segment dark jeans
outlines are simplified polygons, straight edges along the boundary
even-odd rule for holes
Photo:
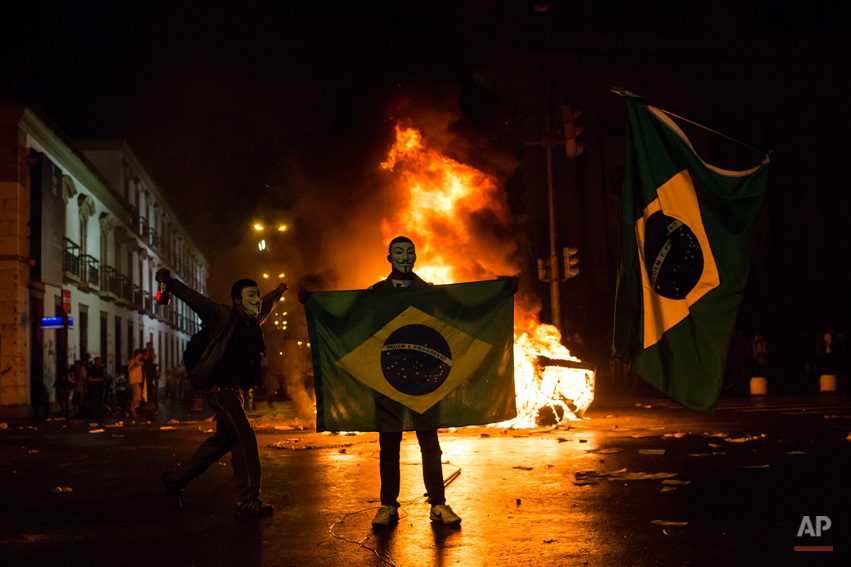
[[[158,393],[158,378],[155,372],[151,372],[145,377],[146,385],[146,399],[148,404],[153,406],[154,411],[157,411]]]
[[[88,382],[88,394],[92,417],[98,418],[103,416],[104,412],[104,395],[105,389],[104,382]]]
[[[402,432],[381,432],[379,436],[380,453],[381,505],[399,507],[398,497],[400,490],[400,445],[402,437]],[[441,457],[442,453],[438,439],[437,430],[416,431],[422,456],[423,472],[424,483],[429,497],[429,502],[433,505],[445,504],[445,496],[442,471]]]
[[[206,394],[207,401],[216,414],[217,424],[217,432],[203,442],[192,457],[178,468],[174,476],[174,483],[180,487],[184,487],[230,451],[232,456],[231,463],[238,491],[238,500],[242,502],[259,497],[261,480],[261,470],[256,437],[243,408],[243,397],[240,391],[233,390],[223,390]]]

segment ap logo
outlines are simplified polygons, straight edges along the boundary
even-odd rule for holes
[[[831,526],[831,521],[829,517],[825,516],[815,516],[815,527],[811,521],[809,516],[803,516],[797,535],[798,538],[805,534],[814,537],[821,537],[823,531],[827,531]]]

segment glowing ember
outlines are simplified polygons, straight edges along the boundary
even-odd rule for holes
[[[416,272],[427,281],[440,284],[464,281],[479,281],[518,273],[519,269],[514,259],[517,245],[509,235],[511,220],[504,195],[495,178],[449,158],[427,146],[420,132],[415,129],[397,126],[395,143],[381,167],[389,172],[405,203],[400,203],[398,215],[383,221],[382,232],[386,242],[398,235],[408,235],[417,245]],[[515,304],[515,378],[518,418],[502,426],[534,427],[540,416],[550,412],[550,424],[583,412],[593,400],[594,376],[590,371],[537,364],[539,357],[565,361],[577,361],[560,342],[560,333],[555,327],[537,322],[537,301],[524,298],[521,291]]]

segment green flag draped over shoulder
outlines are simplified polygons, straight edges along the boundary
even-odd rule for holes
[[[516,417],[513,371],[513,296],[508,279],[481,282],[404,288],[393,288],[311,293],[305,305],[312,351],[317,411],[317,431],[366,431],[397,432],[495,423]]]
[[[728,347],[749,270],[752,248],[753,221],[761,206],[767,185],[768,159],[755,169],[738,172],[722,170],[702,162],[679,127],[663,112],[629,97],[623,206],[623,248],[618,280],[614,335],[614,355],[625,361],[633,372],[681,404],[704,414],[714,412],[721,391]]]

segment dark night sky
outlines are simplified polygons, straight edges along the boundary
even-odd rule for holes
[[[512,154],[523,140],[511,114],[541,95],[539,64],[545,44],[547,15],[533,10],[541,2],[514,0],[490,1],[240,2],[84,2],[32,0],[4,7],[5,29],[0,47],[0,96],[34,101],[72,140],[126,138],[159,184],[211,264],[211,290],[220,292],[242,266],[235,259],[248,243],[249,227],[255,218],[293,222],[292,242],[314,254],[325,254],[316,237],[329,225],[346,223],[346,212],[374,188],[370,175],[392,141],[394,116],[438,115],[460,141],[454,148],[474,165],[505,180],[512,171]],[[601,83],[582,87],[613,107],[619,102],[606,89],[617,82],[652,97],[655,84],[631,62],[654,54],[618,37],[631,37],[628,0],[609,0],[593,3],[566,0],[553,2],[553,45],[569,56],[572,48],[591,61],[606,61],[612,71],[595,75]],[[716,84],[718,92],[731,93],[730,83],[714,78],[705,63],[715,57],[716,69],[745,56],[726,40],[677,30],[680,21],[691,20],[691,30],[700,29],[701,10],[684,10],[679,2],[665,1],[648,8],[649,22],[637,22],[663,52],[657,64],[682,71],[683,92]],[[811,14],[791,2],[750,2],[738,11],[782,46],[785,36],[817,40],[839,32],[847,18]],[[593,4],[593,21],[612,38],[583,48],[580,41],[571,48],[572,16]],[[339,205],[318,218],[305,217],[303,204],[317,201]],[[697,55],[691,72],[669,56],[679,51],[679,45]],[[832,47],[822,43],[814,52],[787,51],[784,57],[820,57]],[[782,77],[783,67],[776,64],[772,77]],[[776,79],[762,90],[776,92]],[[684,77],[704,73],[703,81]],[[753,61],[767,57],[750,52]]]
[[[12,9],[17,25],[3,39],[3,94],[35,102],[72,139],[126,138],[155,178],[212,264],[214,279],[227,269],[216,259],[243,240],[261,204],[269,216],[286,217],[302,192],[322,190],[328,198],[345,200],[368,166],[373,168],[393,139],[393,124],[386,119],[401,105],[416,104],[459,116],[459,96],[488,96],[475,86],[458,39],[470,15],[485,5],[477,2],[455,9],[452,2],[248,2],[238,4],[215,2],[146,3],[37,1],[16,4]],[[311,182],[294,183],[294,177]]]

